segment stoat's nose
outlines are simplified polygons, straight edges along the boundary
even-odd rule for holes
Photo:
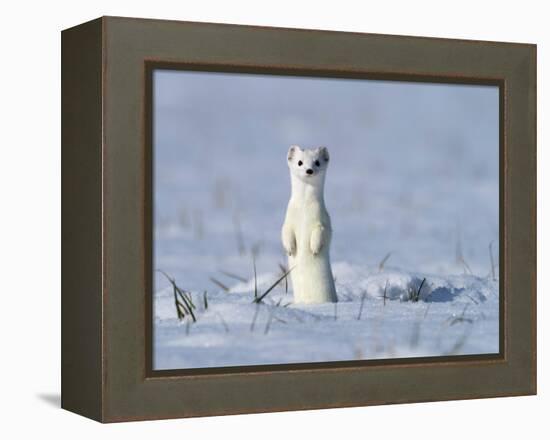
[[[312,169],[308,169],[307,168],[306,173],[309,175],[313,174],[313,170]]]

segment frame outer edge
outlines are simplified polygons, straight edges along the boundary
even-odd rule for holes
[[[102,19],[97,19],[61,32],[62,111],[61,146],[62,173],[61,180],[62,202],[61,214],[62,222],[62,272],[61,391],[61,407],[70,411],[98,421],[103,420],[103,397],[102,386],[104,369],[102,358],[102,162]]]
[[[532,166],[533,172],[532,195],[531,200],[532,230],[533,256],[531,296],[532,324],[531,328],[532,334],[532,379],[530,391],[533,395],[538,395],[537,389],[538,385],[537,374],[538,369],[537,362],[537,259],[537,159],[537,146],[538,142],[537,131],[537,102],[538,86],[537,67],[538,63],[537,59],[538,49],[537,44],[529,45],[530,53],[530,66],[531,72],[530,79],[533,85],[532,96],[532,119],[533,127],[532,158],[533,162]]]

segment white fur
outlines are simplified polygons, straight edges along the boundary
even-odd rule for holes
[[[332,232],[330,218],[326,209],[324,199],[324,182],[329,159],[328,150],[324,147],[303,150],[297,146],[292,146],[289,150],[287,158],[290,171],[292,191],[282,231],[282,241],[289,258],[289,268],[293,268],[290,275],[294,294],[295,303],[312,303],[337,302],[337,297],[330,262],[329,251]],[[312,174],[307,174],[307,170],[312,170]]]

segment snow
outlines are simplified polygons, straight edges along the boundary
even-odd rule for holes
[[[443,277],[426,274],[412,274],[394,268],[372,273],[368,269],[337,262],[334,268],[341,299],[338,304],[306,305],[293,305],[291,293],[285,293],[284,283],[278,285],[261,304],[253,303],[253,281],[235,284],[228,293],[217,291],[208,294],[208,309],[204,308],[203,295],[195,294],[197,323],[178,322],[174,314],[172,288],[159,290],[155,298],[155,330],[156,368],[163,369],[312,362],[403,357],[430,356],[498,352],[498,283],[489,279],[466,275]],[[422,299],[417,302],[405,301],[408,286],[418,287],[420,276],[426,277],[426,285],[421,292]],[[260,276],[259,290],[263,292],[280,276],[280,272],[264,273]],[[382,298],[386,284],[387,299]]]
[[[155,73],[155,175],[154,267],[167,273],[193,297],[197,322],[177,319],[171,285],[159,271],[154,274],[154,368],[169,369],[488,353],[499,352],[498,209],[498,91],[495,87],[238,75],[159,71]],[[339,304],[297,305],[281,283],[257,306],[254,302],[253,254],[256,260],[258,291],[263,293],[281,274],[280,264],[286,265],[279,234],[290,190],[285,157],[289,144],[307,146],[328,145],[332,157],[326,184],[326,201],[333,225],[332,259]],[[408,300],[408,292],[417,289],[425,278],[418,302]],[[203,291],[207,290],[208,310],[203,307]],[[230,289],[228,293],[212,281],[212,277]],[[496,267],[491,267],[490,242]]]

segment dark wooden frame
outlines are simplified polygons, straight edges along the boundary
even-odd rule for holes
[[[536,46],[532,45],[212,24],[105,17],[62,32],[62,407],[103,422],[333,407],[536,394]],[[153,68],[167,68],[296,75],[460,83],[493,84],[500,87],[500,222],[501,347],[500,354],[408,359],[160,371],[151,370],[151,292],[152,220],[150,79]]]

